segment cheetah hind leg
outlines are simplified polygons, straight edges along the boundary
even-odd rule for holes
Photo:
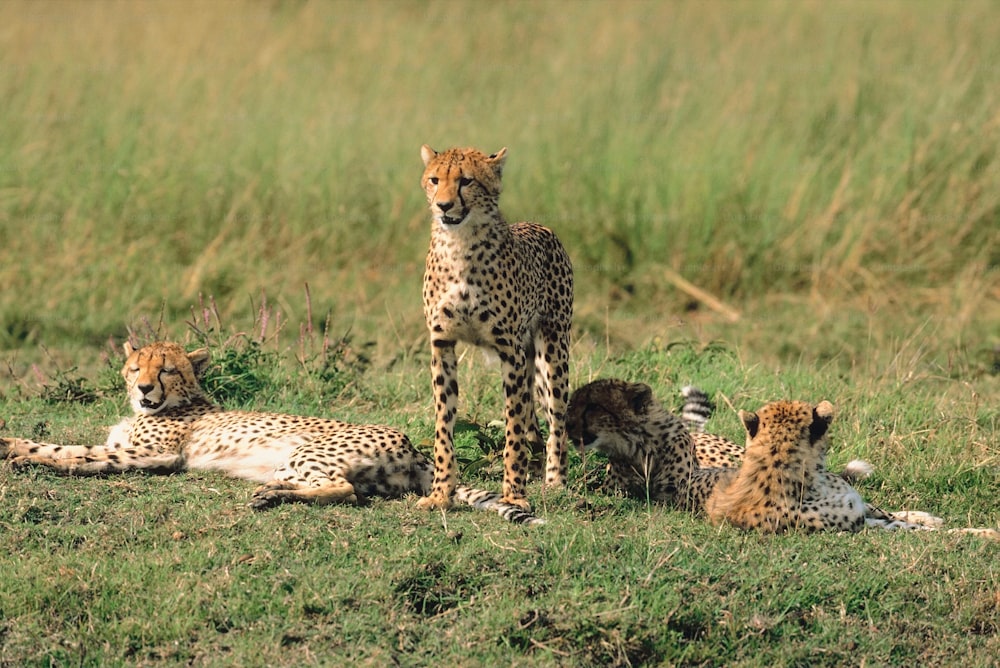
[[[567,437],[565,419],[569,394],[568,367],[569,331],[554,326],[548,327],[543,325],[543,330],[535,337],[535,390],[548,422],[549,434],[546,444],[545,481],[546,486],[555,487],[565,487],[567,477]]]
[[[865,513],[865,526],[890,530],[933,530],[943,526],[943,519],[921,511],[902,511],[890,513],[870,504],[866,504]]]
[[[324,484],[319,486],[302,486],[290,481],[275,479],[259,487],[254,491],[249,506],[256,510],[263,510],[283,503],[298,502],[320,505],[339,503],[357,505],[358,500],[354,487],[345,477],[334,477]]]

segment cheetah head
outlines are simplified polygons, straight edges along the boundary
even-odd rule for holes
[[[495,207],[502,189],[501,177],[506,157],[506,147],[494,154],[487,155],[475,149],[467,148],[455,148],[439,153],[425,144],[420,150],[425,167],[422,182],[434,220],[446,229],[456,228],[468,219],[470,215],[485,204]]]
[[[740,411],[739,415],[747,432],[747,453],[757,452],[769,452],[773,455],[780,453],[790,453],[795,450],[814,450],[819,458],[825,455],[828,444],[827,432],[834,416],[834,407],[829,401],[823,401],[816,405],[800,401],[776,401],[766,405],[756,412]]]
[[[647,427],[654,414],[662,411],[654,400],[652,390],[648,385],[628,382],[616,379],[601,379],[590,383],[576,390],[571,396],[567,411],[567,430],[569,437],[579,449],[585,451],[598,449],[613,458],[632,458],[647,439]]]
[[[136,415],[154,415],[165,410],[190,403],[192,399],[205,396],[197,378],[207,365],[209,358],[208,349],[201,349],[188,353],[178,344],[166,342],[157,342],[136,350],[126,341],[124,348],[127,358],[121,372],[126,382],[131,406]]]

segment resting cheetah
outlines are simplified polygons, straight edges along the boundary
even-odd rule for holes
[[[609,474],[606,482],[611,488],[639,498],[667,502],[691,510],[710,509],[710,517],[717,520],[723,508],[724,490],[736,490],[737,481],[753,480],[754,471],[765,472],[769,462],[776,462],[769,445],[771,437],[762,435],[759,440],[749,439],[745,453],[729,441],[703,433],[689,434],[682,421],[655,401],[648,385],[604,378],[577,389],[570,400],[567,418],[569,437],[583,449],[597,449],[609,456]],[[856,530],[864,526],[892,529],[924,529],[939,526],[943,520],[922,512],[888,513],[865,503],[847,481],[866,477],[872,472],[868,463],[854,459],[838,477],[825,469],[828,420],[812,428],[816,441],[810,455],[806,446],[785,448],[789,461],[808,461],[799,466],[814,483],[808,490],[799,485],[800,496],[781,495],[782,508],[777,511],[807,518],[806,509],[816,509],[820,524],[799,521],[793,524],[805,529],[811,528]],[[790,523],[760,522],[739,525],[780,532]],[[690,416],[692,403],[705,403],[688,388],[684,388],[688,401],[682,414]],[[1000,536],[994,529],[956,529],[995,538]],[[824,402],[822,411],[832,419],[832,406]],[[773,497],[777,495],[778,483],[773,483],[767,491]],[[786,461],[779,457],[777,471],[787,470]],[[695,422],[697,428],[704,424],[705,410]],[[809,421],[801,437],[809,443]],[[738,464],[741,453],[745,463]]]
[[[187,469],[218,470],[233,476],[265,483],[254,491],[250,506],[259,510],[284,502],[298,501],[318,504],[357,503],[369,496],[399,497],[411,491],[423,495],[431,489],[433,466],[400,431],[384,426],[351,424],[326,418],[224,410],[210,401],[197,379],[210,360],[207,349],[187,353],[176,343],[160,342],[136,350],[125,343],[126,362],[122,370],[134,415],[112,429],[104,446],[68,446],[38,443],[22,439],[0,439],[0,458],[9,457],[15,466],[42,465],[68,475],[88,475],[135,470],[168,473]],[[455,498],[477,508],[494,511],[511,522],[535,524],[544,520],[500,500],[498,494],[458,485]]]
[[[755,413],[739,411],[748,437],[743,462],[737,474],[721,481],[706,504],[707,515],[714,524],[725,521],[742,528],[779,532],[791,529],[811,531],[830,530],[855,532],[867,526],[888,529],[933,529],[943,524],[941,519],[922,512],[889,513],[865,503],[861,496],[847,481],[826,471],[825,460],[829,445],[828,430],[834,416],[834,406],[826,400],[815,405],[800,401],[776,401],[766,405]],[[1000,535],[994,529],[956,529],[997,539]]]
[[[570,399],[567,414],[567,428],[570,438],[583,450],[599,450],[608,456],[609,461],[604,486],[607,490],[653,501],[669,503],[684,509],[701,510],[717,482],[735,474],[735,469],[729,468],[741,454],[741,448],[722,438],[699,432],[692,434],[681,420],[655,401],[650,386],[613,379],[602,379],[590,383],[576,390]]]
[[[564,485],[567,465],[564,420],[568,389],[568,353],[573,301],[573,277],[571,263],[562,245],[549,229],[533,223],[507,224],[498,207],[506,148],[488,156],[475,149],[452,149],[439,153],[425,144],[420,152],[425,166],[422,181],[432,215],[432,232],[423,285],[424,312],[431,342],[431,370],[436,416],[434,452],[435,472],[431,494],[419,502],[422,507],[448,508],[457,480],[453,441],[458,394],[455,346],[458,340],[485,347],[499,354],[503,377],[506,427],[504,457],[503,501],[526,509],[530,506],[524,496],[529,444],[540,447],[541,439],[534,407],[535,393],[544,406],[549,427],[545,481],[548,485]]]

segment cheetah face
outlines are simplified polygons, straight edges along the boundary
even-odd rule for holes
[[[475,149],[452,149],[439,153],[425,144],[420,151],[425,165],[422,182],[433,218],[445,229],[454,229],[467,220],[472,213],[487,203],[495,205],[502,188],[501,181],[502,171],[506,156],[506,148],[488,156]]]
[[[136,415],[154,415],[165,410],[190,403],[192,398],[202,396],[202,391],[197,376],[207,363],[209,356],[206,348],[187,353],[178,344],[158,342],[136,350],[128,343],[124,344],[127,359],[121,373],[125,379],[131,406]]]
[[[588,384],[575,391],[570,399],[566,416],[568,436],[581,451],[599,449],[612,457],[631,457],[643,439],[643,425],[647,422],[649,410],[653,402],[652,390],[647,384],[629,383],[615,379],[602,379]]]

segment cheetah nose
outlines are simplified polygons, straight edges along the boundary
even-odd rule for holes
[[[141,384],[137,386],[137,387],[142,394],[145,395],[152,391],[154,388],[154,384]]]
[[[453,202],[437,202],[437,206],[443,214],[453,208],[454,204]]]

